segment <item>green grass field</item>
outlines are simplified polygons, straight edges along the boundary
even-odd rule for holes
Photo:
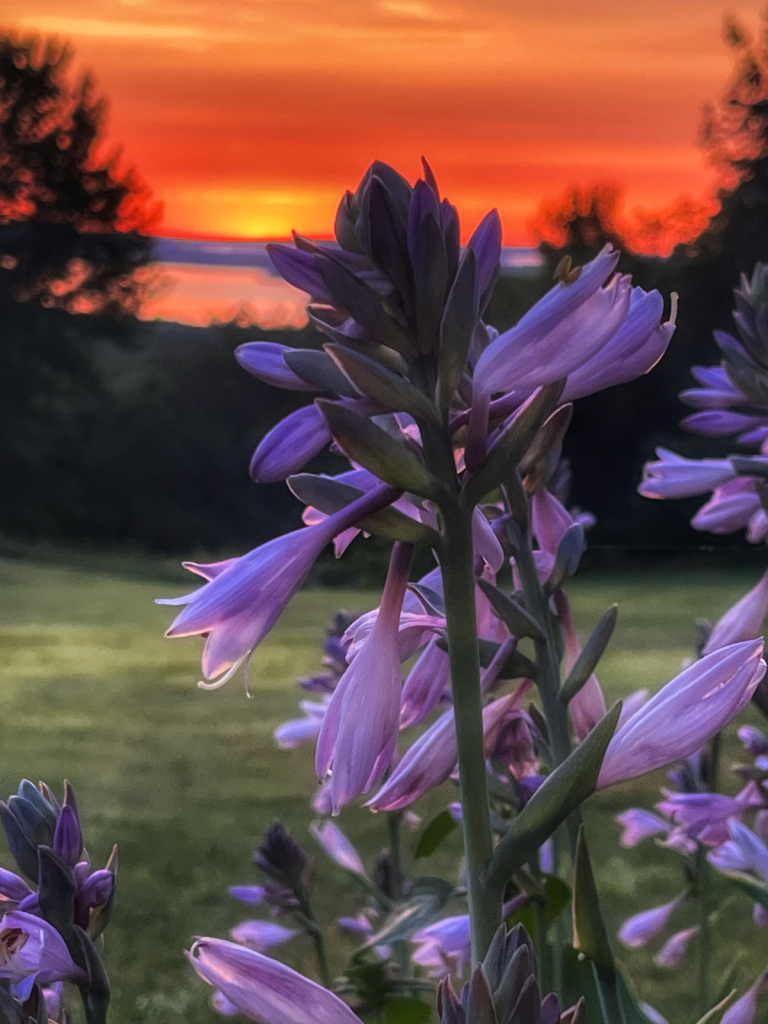
[[[59,788],[65,776],[76,786],[91,857],[100,864],[116,841],[121,848],[117,908],[107,936],[105,957],[114,987],[114,1022],[201,1024],[221,1018],[209,1006],[210,990],[195,979],[182,954],[195,934],[221,935],[248,914],[225,891],[229,884],[257,880],[249,858],[262,830],[275,818],[283,819],[311,851],[309,798],[314,791],[312,751],[280,752],[271,740],[274,727],[295,713],[300,694],[295,679],[319,668],[323,630],[337,607],[364,610],[376,602],[374,593],[317,589],[299,595],[258,653],[252,672],[254,696],[249,702],[238,679],[212,694],[198,690],[200,642],[162,638],[173,609],[155,607],[153,598],[185,592],[190,578],[166,562],[138,558],[17,555],[0,560],[0,795],[11,793],[22,777],[45,780]],[[586,632],[613,599],[620,603],[620,623],[599,675],[611,699],[643,686],[655,688],[675,674],[691,651],[696,617],[717,617],[758,577],[761,567],[724,573],[700,558],[665,569],[623,569],[611,575],[587,572],[571,587],[579,626]],[[682,887],[678,858],[649,844],[631,852],[619,849],[614,814],[637,803],[652,807],[663,774],[594,797],[587,818],[611,928],[631,912],[666,901]],[[676,1023],[696,1020],[692,999],[697,979],[693,970],[671,974],[653,966],[649,953],[622,954],[644,995]],[[718,971],[735,961],[738,982],[753,977],[768,959],[768,942],[749,920],[749,903],[738,899],[719,922]],[[343,944],[332,923],[338,914],[355,910],[354,893],[318,852],[315,891],[319,917],[329,923],[334,968],[342,966]],[[369,858],[384,842],[385,821],[354,807],[340,821]],[[311,948],[300,941],[284,949],[286,960],[311,970]],[[417,873],[433,874],[450,865],[450,849],[417,865]],[[444,805],[446,794],[431,794],[424,814]],[[739,748],[730,740],[726,760],[733,760]],[[4,847],[0,863],[11,866]],[[681,912],[679,928],[690,923]]]

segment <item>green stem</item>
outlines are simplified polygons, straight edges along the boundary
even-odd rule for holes
[[[449,655],[455,715],[464,844],[468,882],[467,897],[471,923],[473,962],[479,962],[484,957],[495,932],[502,922],[502,893],[488,888],[482,883],[483,876],[491,861],[493,846],[487,790],[475,601],[474,559],[471,531],[472,511],[453,504],[443,509],[445,541],[441,555],[441,563],[448,630]]]
[[[314,943],[319,973],[323,986],[329,989],[332,987],[332,981],[327,956],[323,931],[318,924],[306,895],[300,891],[293,890],[299,903],[299,908],[304,928],[311,937]]]
[[[402,860],[401,826],[402,812],[396,811],[387,814],[388,823],[391,877],[391,892],[392,900],[396,903],[402,899],[404,894]],[[411,973],[410,947],[407,941],[395,942],[395,948],[400,966],[402,978],[407,979]]]
[[[710,867],[706,859],[706,850],[699,844],[696,857],[697,884],[700,907],[699,964],[700,971],[699,990],[699,1015],[703,1017],[711,1007],[711,994],[710,984],[712,941],[710,921],[711,903]]]

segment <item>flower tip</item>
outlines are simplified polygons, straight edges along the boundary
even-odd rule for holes
[[[664,326],[670,327],[675,326],[678,309],[678,303],[679,297],[678,293],[673,291],[670,295],[670,312],[669,319],[665,322]]]

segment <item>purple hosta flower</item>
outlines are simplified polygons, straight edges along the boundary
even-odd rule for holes
[[[184,597],[161,600],[157,603],[186,606],[166,633],[169,638],[202,634],[207,637],[203,655],[203,671],[208,682],[200,683],[205,688],[222,686],[252,654],[254,650],[272,628],[286,606],[301,586],[323,548],[338,534],[371,512],[386,505],[396,493],[385,486],[364,496],[318,525],[289,533],[273,540],[238,559],[208,567],[206,575],[207,585]]]
[[[395,752],[399,728],[401,694],[400,657],[398,639],[401,611],[412,558],[412,545],[396,544],[393,549],[379,613],[367,639],[343,676],[331,699],[318,740],[316,755],[316,771],[322,781],[332,768],[329,793],[333,813],[375,785],[391,765]]]
[[[736,603],[715,625],[702,652],[705,655],[730,644],[745,640],[753,639],[761,635],[768,610],[768,572],[766,572],[754,588]]]
[[[741,726],[738,731],[738,736],[741,741],[750,755],[754,757],[767,754],[768,752],[768,736],[762,731],[752,726]]]
[[[625,945],[632,948],[644,946],[663,931],[666,927],[675,911],[685,897],[683,893],[668,903],[642,912],[626,920],[619,931],[619,938]]]
[[[672,294],[670,317],[666,322],[661,322],[664,300],[656,290],[646,293],[637,286],[632,292],[630,311],[623,325],[603,349],[585,363],[569,374],[562,401],[569,402],[612,386],[630,381],[650,372],[665,353],[674,333],[677,308],[677,294]]]
[[[331,434],[324,416],[319,407],[313,404],[301,408],[290,414],[269,431],[260,442],[251,460],[249,472],[255,481],[265,483],[279,482],[298,472],[331,441]]]
[[[521,785],[521,794],[524,803],[528,801],[543,780],[537,775],[540,765],[540,761],[537,755],[535,738],[539,733],[528,713],[521,709],[515,709],[504,717],[497,726],[495,738],[489,738],[492,745],[489,754],[492,763],[500,766]]]
[[[248,920],[241,923],[231,930],[230,934],[236,942],[258,952],[264,952],[277,945],[281,945],[301,933],[294,929],[290,929],[270,921]]]
[[[447,652],[438,646],[438,636],[434,635],[428,642],[408,675],[403,688],[400,726],[405,728],[419,723],[433,710],[450,687],[450,664]]]
[[[42,918],[17,910],[5,914],[0,922],[0,977],[16,983],[32,978],[41,985],[62,980],[66,980],[81,984],[88,982],[87,973],[75,964],[68,951],[64,939],[54,927]]]
[[[728,840],[728,821],[732,818],[741,818],[752,808],[764,806],[763,798],[758,786],[753,781],[735,799],[719,793],[677,793],[667,790],[662,790],[666,800],[656,805],[658,809],[691,837],[706,845],[718,846]]]
[[[23,878],[8,870],[0,868],[0,907],[11,909],[8,904],[19,904],[32,894],[32,890]]]
[[[308,742],[316,740],[319,735],[328,706],[327,701],[323,703],[308,701],[301,701],[299,706],[305,714],[304,718],[289,721],[284,723],[275,730],[274,736],[277,743],[282,749],[294,749]]]
[[[561,541],[566,532],[574,523],[574,519],[557,498],[548,491],[546,487],[541,487],[532,497],[532,528],[540,549],[546,551],[552,555],[556,555]]]
[[[578,739],[584,739],[605,714],[607,709],[604,695],[597,676],[593,673],[584,685],[569,703],[569,711]],[[554,595],[555,605],[563,632],[566,651],[565,668],[568,673],[572,670],[582,650],[574,624],[567,594],[560,588]]]
[[[768,846],[750,829],[740,821],[734,818],[728,821],[728,832],[731,838],[709,856],[710,863],[722,870],[734,870],[751,872],[757,875],[768,885]]]
[[[676,969],[681,966],[687,952],[690,942],[700,931],[700,926],[694,926],[676,933],[667,941],[661,950],[654,958],[655,963],[659,966],[670,969]]]
[[[708,437],[724,437],[735,435],[739,442],[745,444],[762,442],[768,434],[768,416],[748,415],[731,411],[705,410],[687,416],[680,422],[683,429]]]
[[[321,822],[315,822],[310,826],[310,830],[315,838],[329,856],[342,868],[354,874],[365,877],[366,873],[362,860],[351,842],[337,825],[329,819]]]
[[[200,938],[186,955],[198,975],[211,985],[242,1013],[261,1024],[296,1024],[301,1020],[311,1021],[315,1024],[360,1024],[360,1020],[345,1003],[331,992],[274,959],[232,942],[210,938]]]
[[[409,805],[429,790],[447,780],[455,769],[458,757],[454,713],[453,708],[443,714],[409,749],[375,797],[367,804],[377,811],[401,809]],[[483,709],[483,724],[486,740],[496,739],[498,726],[505,716],[518,709],[534,684],[526,679],[514,693],[493,701]]]
[[[275,387],[298,391],[317,391],[316,387],[299,377],[285,362],[285,356],[298,350],[283,345],[267,342],[251,342],[240,345],[235,351],[235,358],[242,367],[262,381]]]
[[[619,841],[624,848],[633,848],[646,839],[669,831],[669,824],[657,815],[642,809],[630,809],[617,816],[616,820],[623,826],[623,832]]]
[[[418,931],[411,940],[418,946],[412,955],[413,962],[426,969],[430,977],[442,977],[452,973],[461,976],[471,960],[470,917],[465,914],[443,919]]]
[[[762,658],[763,642],[753,640],[731,645],[702,658],[668,683],[615,734],[608,746],[598,780],[599,789],[637,777],[693,753],[746,706],[766,671],[766,665]]]
[[[690,373],[703,386],[700,388],[688,389],[680,393],[680,398],[686,404],[696,409],[727,408],[744,403],[744,394],[730,379],[724,367],[703,367],[693,366]]]
[[[763,510],[756,480],[748,477],[738,477],[714,491],[709,501],[703,505],[692,519],[691,524],[695,529],[720,535],[729,534],[743,528],[747,530],[748,541],[757,543],[764,538],[768,530],[765,511]]]
[[[242,885],[240,886],[231,886],[229,889],[230,894],[240,901],[249,904],[261,904],[266,901],[267,893],[266,887],[262,885]]]
[[[637,491],[645,497],[662,499],[685,498],[707,493],[733,480],[736,475],[729,460],[725,459],[710,459],[694,460],[685,458],[659,446],[656,450],[659,461],[646,463],[644,467],[644,478]]]
[[[757,1017],[758,1003],[758,998],[768,985],[768,970],[765,970],[745,994],[730,1007],[726,1011],[721,1020],[720,1024],[753,1024]]]

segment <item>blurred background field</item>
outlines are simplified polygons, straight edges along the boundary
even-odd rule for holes
[[[227,885],[257,881],[249,858],[266,825],[281,818],[316,859],[314,894],[319,918],[328,926],[334,970],[352,947],[333,923],[338,914],[355,912],[355,888],[332,867],[306,830],[313,817],[307,803],[315,788],[311,748],[280,752],[271,736],[278,723],[295,716],[301,693],[295,680],[319,669],[324,631],[336,609],[365,610],[376,603],[375,590],[314,588],[300,593],[257,654],[252,672],[253,698],[249,701],[238,678],[214,693],[199,691],[199,645],[163,638],[170,610],[153,605],[154,597],[184,593],[191,581],[174,561],[144,556],[4,545],[0,552],[0,795],[11,793],[23,776],[60,786],[65,776],[75,785],[85,823],[89,851],[96,864],[105,860],[114,841],[121,847],[118,900],[104,955],[113,981],[116,1024],[201,1024],[219,1019],[209,1004],[209,990],[194,980],[182,954],[195,934],[221,935],[251,913],[227,894]],[[757,568],[727,568],[715,552],[698,552],[665,564],[631,564],[610,575],[593,561],[572,586],[577,624],[584,633],[614,599],[620,606],[619,626],[601,668],[600,678],[611,700],[644,686],[654,689],[675,674],[692,649],[697,617],[717,617],[756,579]],[[653,806],[665,777],[661,773],[592,798],[587,817],[611,929],[629,914],[670,899],[682,888],[678,857],[649,843],[631,852],[620,849],[615,815],[630,805]],[[672,1019],[687,1019],[697,976],[685,970],[672,974],[654,966],[649,952],[623,953],[643,995]],[[748,902],[740,899],[717,924],[722,934],[717,972],[734,963],[737,981],[751,978],[764,965],[753,946]],[[385,822],[359,808],[349,808],[340,820],[369,864],[384,842]],[[416,876],[449,871],[457,848],[451,840],[436,854],[415,864]],[[426,820],[455,796],[448,785],[414,807]],[[280,951],[288,962],[312,970],[311,948],[302,939]],[[724,763],[738,759],[739,744],[730,737]],[[413,850],[419,831],[406,835],[406,849]]]

